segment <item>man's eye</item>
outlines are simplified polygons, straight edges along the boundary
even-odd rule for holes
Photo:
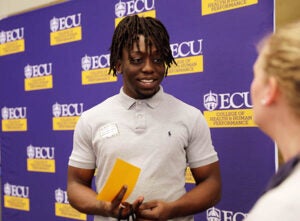
[[[163,59],[159,58],[155,58],[153,61],[154,63],[161,64],[163,63]]]
[[[143,63],[141,62],[144,61],[140,58],[131,58],[129,59],[130,63],[137,64]]]

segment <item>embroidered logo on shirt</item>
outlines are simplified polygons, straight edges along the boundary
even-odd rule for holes
[[[99,132],[101,137],[103,138],[107,138],[111,137],[116,136],[119,134],[119,131],[116,123],[111,123],[107,124],[99,128]]]

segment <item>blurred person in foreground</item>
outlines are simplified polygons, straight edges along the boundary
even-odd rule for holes
[[[254,65],[254,78],[251,85],[251,94],[253,105],[254,119],[260,129],[273,139],[276,143],[283,157],[284,163],[270,181],[265,193],[261,196],[249,213],[245,221],[299,221],[300,219],[300,119],[300,21],[280,28],[273,34],[265,38],[259,46],[259,55]]]
[[[115,75],[122,76],[123,84],[119,94],[111,97],[82,114],[75,128],[73,150],[69,159],[67,192],[69,201],[72,206],[81,212],[94,215],[94,221],[126,219],[132,216],[139,220],[172,220],[189,221],[194,220],[193,215],[213,206],[219,201],[221,192],[221,182],[218,156],[212,144],[209,128],[201,112],[197,109],[164,92],[161,82],[167,74],[169,67],[175,62],[170,48],[169,35],[163,24],[157,19],[149,17],[140,17],[136,15],[125,17],[116,27],[111,44],[110,71]],[[126,202],[122,199],[127,189],[125,184],[111,202],[96,200],[97,193],[102,189],[117,158],[121,159],[142,169],[136,185]],[[188,165],[196,182],[196,186],[187,192],[185,188],[185,173]],[[91,184],[96,169],[96,191],[92,189]]]

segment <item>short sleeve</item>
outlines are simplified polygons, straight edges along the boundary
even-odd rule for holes
[[[72,166],[80,168],[89,169],[94,169],[96,164],[96,158],[92,145],[92,130],[85,118],[84,112],[79,119],[76,125],[73,136],[73,149],[69,158],[69,165]]]
[[[200,110],[198,110],[198,113],[196,119],[191,122],[191,128],[189,138],[189,142],[186,152],[187,150],[187,155],[188,163],[189,167],[194,168],[210,164],[211,163],[218,161],[218,157],[217,152],[216,152],[212,143],[211,135],[210,130],[206,121]]]

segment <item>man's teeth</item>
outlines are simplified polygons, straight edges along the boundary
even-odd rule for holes
[[[144,79],[142,80],[141,81],[141,82],[146,83],[152,83],[154,80],[153,79],[149,80]]]

